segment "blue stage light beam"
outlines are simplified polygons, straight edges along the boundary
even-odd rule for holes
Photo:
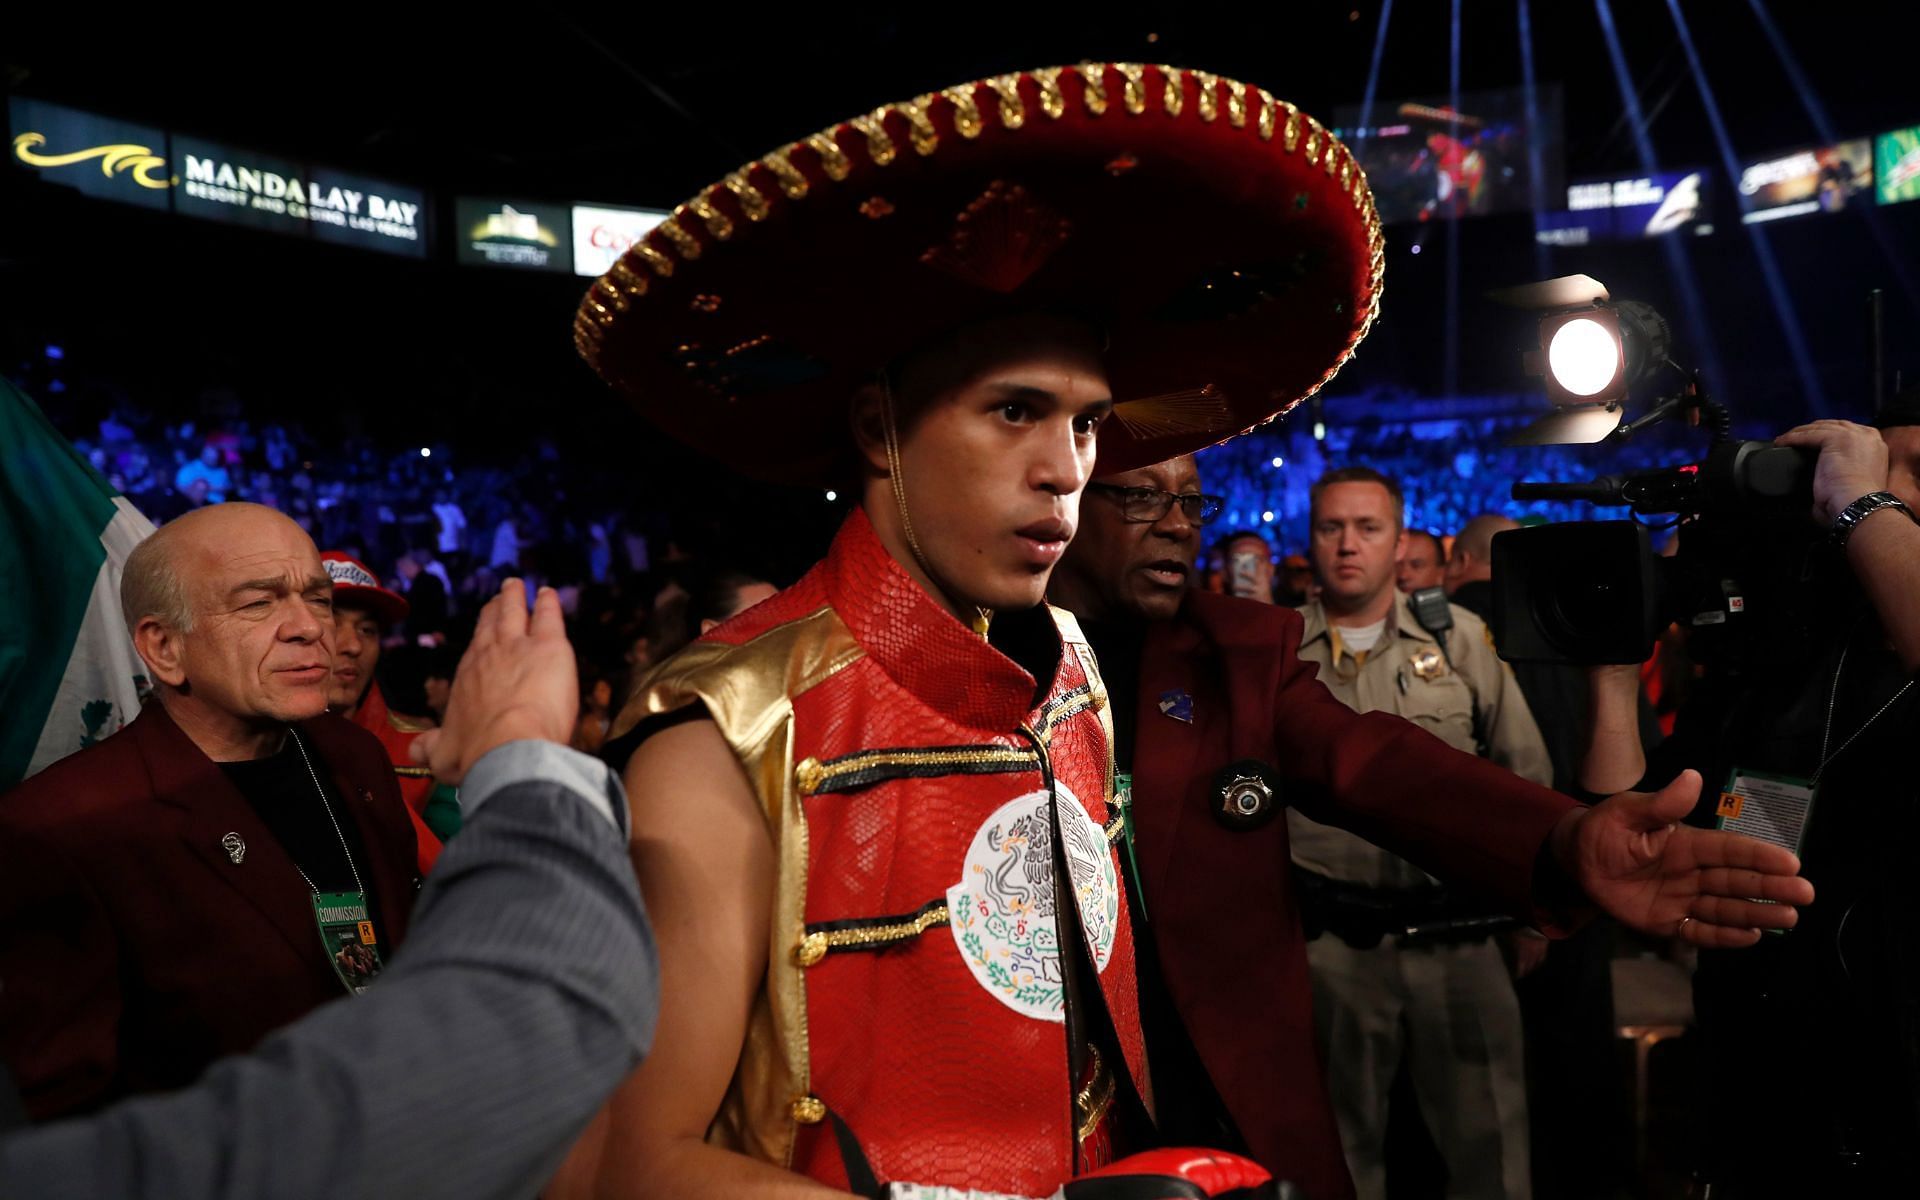
[[[1524,104],[1528,126],[1527,149],[1531,202],[1537,233],[1548,204],[1539,136],[1541,127],[1533,51],[1530,0],[1518,0],[1518,23],[1523,72]],[[1536,278],[1545,279],[1552,274],[1551,257],[1547,247],[1536,238],[1534,248]]]
[[[1443,386],[1446,397],[1452,398],[1459,393],[1459,251],[1460,221],[1456,215],[1448,217],[1446,235],[1445,317]],[[1460,130],[1458,119],[1460,105],[1461,21],[1462,0],[1452,0],[1449,69],[1449,106],[1454,118],[1449,127],[1449,135],[1457,140]],[[1454,193],[1449,193],[1449,204],[1454,204]]]
[[[1707,322],[1700,292],[1680,235],[1669,234],[1659,237],[1691,328],[1686,335],[1687,343],[1698,348],[1703,373],[1711,390],[1717,390],[1724,382],[1711,329]],[[1639,98],[1622,50],[1608,0],[1595,0],[1596,11],[1633,136],[1636,153],[1641,171],[1648,176],[1658,171],[1658,163]]]
[[[1830,147],[1842,141],[1819,96],[1761,0],[1749,0],[1749,4],[1773,48],[1792,85],[1798,94],[1822,142]],[[1920,312],[1920,288],[1909,268],[1906,256],[1896,247],[1875,207],[1866,205],[1860,211],[1913,311]]]
[[[1392,7],[1392,0],[1384,0],[1378,21],[1367,81],[1365,87],[1358,128],[1355,132],[1356,142],[1364,139],[1370,131],[1379,74]]]
[[[1744,224],[1760,264],[1772,301],[1786,337],[1789,353],[1813,414],[1816,418],[1829,416],[1829,407],[1803,333],[1794,304],[1771,248],[1766,232],[1758,225]],[[1739,161],[1685,19],[1676,0],[1666,1],[1714,134],[1729,180],[1737,185],[1740,175]]]

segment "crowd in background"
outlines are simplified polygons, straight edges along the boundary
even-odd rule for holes
[[[628,472],[563,460],[557,445],[536,436],[513,454],[488,459],[456,443],[404,445],[367,433],[335,439],[318,437],[267,399],[220,385],[202,388],[186,411],[157,412],[118,387],[52,388],[38,371],[39,403],[95,469],[157,525],[202,505],[245,499],[292,515],[322,547],[351,553],[408,596],[412,612],[403,628],[391,631],[381,670],[383,688],[397,711],[432,719],[479,608],[509,574],[559,590],[582,668],[584,745],[603,733],[633,673],[666,658],[750,596],[793,582],[771,565],[796,554],[769,554],[764,530],[728,530],[721,541],[688,529]],[[1582,504],[1513,502],[1508,488],[1519,479],[1567,481],[1682,462],[1687,449],[1673,439],[1573,447],[1510,447],[1504,442],[1533,415],[1517,407],[1512,416],[1406,422],[1329,420],[1320,431],[1300,418],[1202,452],[1203,487],[1227,500],[1211,536],[1234,530],[1258,532],[1278,563],[1306,549],[1308,485],[1324,469],[1363,462],[1400,480],[1407,494],[1407,526],[1447,537],[1482,512],[1550,522],[1621,515]]]

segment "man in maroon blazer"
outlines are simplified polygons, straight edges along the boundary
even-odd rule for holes
[[[162,528],[128,558],[122,588],[123,611],[158,694],[124,731],[52,766],[0,799],[0,1051],[36,1120],[84,1111],[124,1095],[182,1086],[216,1058],[250,1049],[263,1035],[336,996],[365,987],[368,968],[390,958],[405,929],[416,883],[414,837],[388,761],[375,737],[324,711],[330,674],[331,584],[312,542],[292,520],[259,505],[229,504],[195,511]]]
[[[1225,597],[1191,587],[1200,526],[1220,505],[1202,493],[1194,460],[1184,457],[1089,484],[1079,530],[1053,576],[1049,599],[1077,614],[1098,656],[1111,698],[1118,786],[1132,789],[1125,826],[1137,918],[1152,934],[1137,937],[1143,1015],[1165,1139],[1242,1150],[1317,1200],[1353,1195],[1316,1051],[1305,944],[1289,873],[1286,804],[1359,834],[1555,934],[1590,903],[1643,931],[1712,946],[1752,945],[1761,927],[1790,926],[1812,893],[1793,856],[1774,847],[1679,825],[1698,795],[1698,775],[1686,775],[1658,794],[1624,793],[1590,809],[1463,752],[1389,713],[1356,714],[1333,697],[1299,656],[1301,618],[1292,610]],[[1745,896],[1784,902],[1763,907]]]

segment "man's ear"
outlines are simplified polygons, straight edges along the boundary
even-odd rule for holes
[[[1408,531],[1403,527],[1397,535],[1393,560],[1397,563],[1404,560],[1408,551],[1409,539]]]
[[[850,425],[859,455],[867,471],[878,477],[887,477],[889,473],[886,439],[885,410],[887,398],[881,384],[873,382],[863,385],[855,391],[850,403]]]
[[[177,689],[183,687],[186,681],[184,640],[180,632],[161,621],[157,616],[150,615],[140,619],[133,632],[135,648],[156,681]]]

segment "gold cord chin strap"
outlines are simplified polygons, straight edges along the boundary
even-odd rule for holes
[[[882,411],[884,438],[888,464],[890,486],[907,544],[917,563],[929,581],[951,597],[953,593],[938,576],[918,542],[914,529],[906,496],[895,409],[889,376],[883,373],[881,380],[883,403]],[[991,610],[976,606],[976,615],[972,625],[974,632],[984,639],[988,634],[992,617]]]

